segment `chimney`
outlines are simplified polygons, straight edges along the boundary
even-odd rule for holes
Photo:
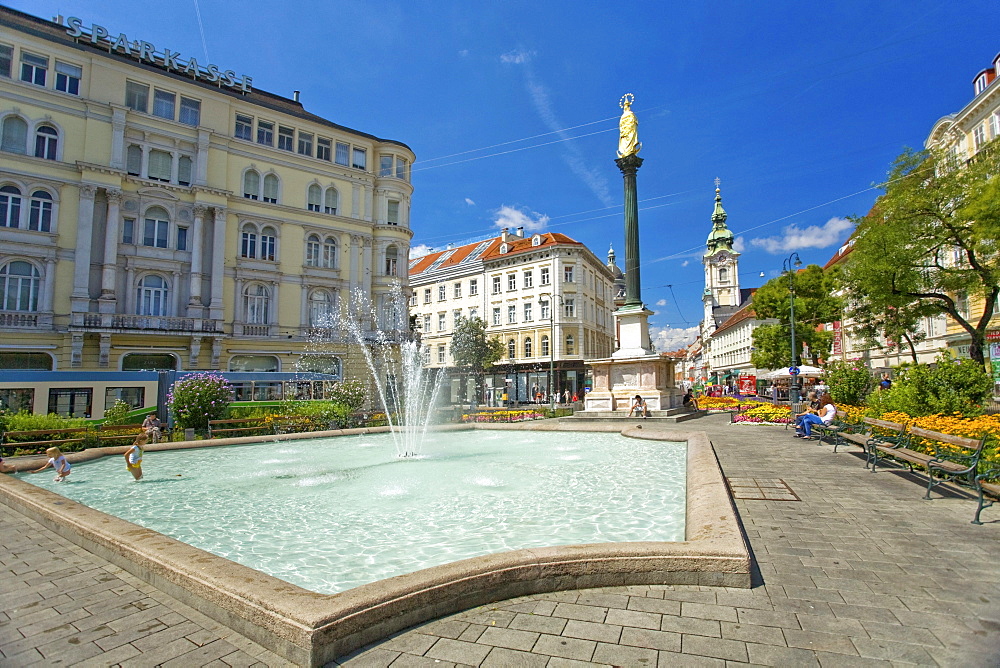
[[[300,91],[298,90],[294,90],[293,93],[293,101],[297,103],[300,103]]]
[[[525,237],[524,236],[524,228],[525,227],[521,226],[517,228],[517,236],[521,238]]]
[[[501,229],[501,234],[500,236],[501,242],[507,242],[509,239],[509,228],[505,227]]]

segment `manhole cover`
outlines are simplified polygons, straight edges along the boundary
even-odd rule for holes
[[[766,478],[735,477],[726,479],[733,498],[749,500],[802,501],[782,479]]]

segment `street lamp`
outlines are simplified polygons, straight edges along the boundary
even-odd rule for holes
[[[794,286],[794,274],[796,269],[802,266],[802,262],[797,252],[793,252],[783,263],[783,273],[787,272],[789,279],[790,301],[790,322],[791,344],[791,367],[798,367],[799,363],[797,356],[797,351],[795,337],[794,302],[795,293]],[[791,374],[792,378],[789,390],[789,400],[793,410],[799,402],[799,395],[800,387],[798,374]]]

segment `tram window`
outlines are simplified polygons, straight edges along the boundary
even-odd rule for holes
[[[126,403],[132,408],[141,408],[146,405],[146,388],[142,387],[110,387],[104,390],[104,410],[108,410],[120,399]]]
[[[252,392],[253,384],[250,382],[232,382],[231,386],[234,396],[234,401],[252,401]]]
[[[68,417],[91,417],[93,388],[54,388],[49,390],[48,412]]]
[[[281,399],[281,382],[255,382],[253,385],[253,401],[272,401]]]
[[[34,397],[34,388],[5,388],[0,390],[0,408],[14,414],[24,411],[29,413],[33,413]]]

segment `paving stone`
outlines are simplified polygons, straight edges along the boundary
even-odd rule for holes
[[[804,649],[787,647],[783,645],[769,644],[758,644],[747,642],[746,647],[750,663],[755,665],[774,666],[793,666],[797,667],[816,666],[820,665],[813,651]]]
[[[780,628],[766,626],[750,625],[728,622],[721,622],[721,629],[722,637],[726,639],[782,646],[786,645],[783,634]]]
[[[393,668],[452,668],[458,665],[452,662],[448,662],[423,656],[419,656],[406,654],[401,654],[392,664]]]
[[[494,647],[480,665],[483,668],[510,668],[515,666],[525,668],[543,668],[549,663],[549,657],[524,651],[519,651],[501,647]]]
[[[490,647],[482,645],[445,638],[440,638],[424,655],[426,657],[470,665],[478,665],[490,651]]]
[[[784,628],[800,629],[800,626],[797,616],[793,612],[771,611],[754,609],[738,608],[737,610],[739,623],[748,625],[761,626],[770,626]]]
[[[402,656],[400,652],[380,647],[376,647],[344,658],[338,665],[354,668],[386,668]]]
[[[682,651],[686,654],[690,654],[710,657],[733,661],[748,662],[746,643],[740,641],[719,639],[693,635],[682,635]]]
[[[663,614],[680,615],[681,602],[656,598],[634,597],[630,597],[628,609],[642,612],[646,612],[658,614]]]
[[[462,634],[469,625],[467,622],[450,619],[441,619],[415,627],[420,633],[447,638],[456,639]]]
[[[676,668],[679,666],[686,668],[724,668],[727,664],[725,660],[703,656],[698,656],[680,653],[661,651],[658,654],[657,668]]]
[[[608,611],[603,608],[565,603],[559,603],[551,616],[603,623]]]
[[[715,620],[705,620],[688,618],[677,616],[662,615],[660,630],[678,633],[699,635],[710,637],[721,638],[721,629],[720,622]]]
[[[508,628],[554,635],[560,635],[569,621],[563,618],[532,615],[518,614],[511,622]]]
[[[681,616],[703,619],[709,619],[734,622],[738,621],[738,617],[736,609],[732,607],[697,603],[691,602],[683,602],[681,608]]]
[[[567,658],[582,661],[590,661],[597,643],[592,641],[542,634],[536,642],[532,652],[551,656]]]
[[[861,622],[855,619],[843,617],[841,618],[822,615],[811,615],[801,614],[797,616],[801,630],[822,633],[840,634],[855,637],[867,638],[868,635]]]
[[[606,668],[612,668],[611,664],[599,664],[588,661],[582,661],[560,657],[551,657],[546,665],[549,668],[593,668],[597,667]]]
[[[674,652],[679,652],[681,648],[681,635],[676,633],[630,627],[624,627],[619,640],[620,645],[625,645]]]
[[[859,655],[870,658],[888,660],[925,665],[933,665],[935,662],[925,648],[917,645],[881,639],[877,640],[860,638],[853,638],[852,641],[857,649]]]
[[[843,635],[789,629],[785,629],[784,634],[788,646],[818,651],[823,651],[853,655],[859,654],[849,638]]]
[[[879,622],[864,621],[860,622],[870,638],[874,640],[889,640],[903,642],[910,644],[926,645],[936,647],[942,646],[941,642],[930,630],[915,627]]]
[[[651,668],[657,665],[658,657],[658,652],[654,649],[626,646],[616,644],[598,643],[591,661],[598,663],[608,663],[618,666],[647,666]]]
[[[626,626],[651,629],[660,629],[661,620],[661,615],[654,613],[636,611],[632,610],[610,609],[604,621],[604,624]]]
[[[391,638],[381,644],[380,647],[398,652],[404,652],[422,655],[437,641],[437,637],[422,633],[402,633]]]
[[[627,609],[629,604],[629,597],[622,593],[613,593],[589,591],[583,591],[575,603],[582,605],[589,605],[599,607]]]
[[[487,627],[476,642],[496,647],[525,651],[530,651],[539,637],[539,633],[507,628]]]
[[[610,643],[617,643],[622,633],[622,627],[608,623],[597,623],[578,620],[569,620],[561,635],[568,637]]]

